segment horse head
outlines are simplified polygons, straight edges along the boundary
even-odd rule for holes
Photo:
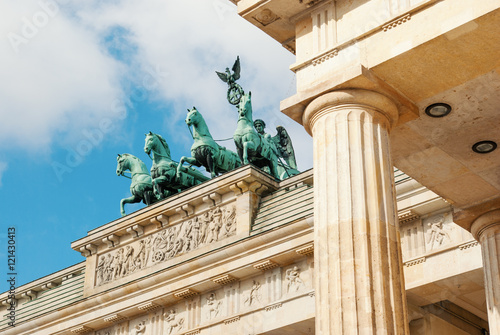
[[[252,118],[252,112],[251,97],[251,93],[249,90],[248,94],[245,94],[242,96],[238,105],[238,110],[239,118],[246,118],[250,120],[251,122]]]
[[[125,171],[129,169],[128,158],[129,155],[127,154],[121,154],[123,155],[118,154],[117,159],[117,163],[116,174],[119,176],[123,175]]]
[[[151,151],[162,157],[169,158],[170,158],[170,151],[169,147],[167,143],[163,138],[163,137],[150,131],[149,133],[145,134],[146,138],[145,139],[145,145],[144,150],[146,154],[150,155]]]
[[[195,126],[198,122],[198,120],[200,116],[200,114],[197,110],[196,107],[191,108],[193,109],[188,109],[188,112],[185,121],[188,126],[189,127],[194,124]]]
[[[144,152],[148,155],[150,155],[151,150],[152,150],[154,138],[153,135],[154,135],[151,131],[148,133],[144,135],[146,136],[145,141]]]

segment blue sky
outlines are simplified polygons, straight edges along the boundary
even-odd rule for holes
[[[312,167],[312,142],[301,126],[288,119],[279,112],[279,101],[295,93],[294,74],[288,69],[295,57],[269,37],[237,15],[235,6],[226,0],[144,0],[83,1],[69,0],[5,0],[0,4],[0,171],[0,291],[5,291],[7,270],[6,248],[7,227],[16,226],[18,284],[26,283],[84,260],[80,254],[70,248],[70,243],[86,235],[88,231],[120,217],[119,200],[129,196],[129,180],[115,175],[117,153],[131,153],[141,158],[149,168],[152,163],[143,151],[145,133],[152,131],[163,135],[169,144],[174,160],[188,154],[192,141],[184,121],[186,109],[195,105],[204,116],[215,138],[230,138],[236,126],[236,110],[226,102],[226,87],[214,73],[231,67],[237,55],[241,57],[242,75],[240,82],[244,89],[252,91],[254,117],[264,119],[268,125],[267,131],[274,136],[276,125],[284,125],[292,136],[300,171]],[[126,207],[127,214],[142,207],[137,205]],[[223,144],[230,148],[235,148],[231,141]]]

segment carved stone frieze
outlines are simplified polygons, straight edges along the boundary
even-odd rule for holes
[[[314,67],[315,66],[324,62],[329,59],[334,57],[338,55],[338,49],[335,49],[321,56],[314,59],[313,59],[312,63]]]
[[[144,335],[146,330],[146,321],[144,320],[138,323],[138,324],[134,326],[133,330],[133,334],[136,335]]]
[[[122,321],[126,319],[125,317],[118,314],[111,314],[113,315],[109,315],[103,318],[103,321],[110,323],[114,323]]]
[[[269,9],[264,9],[253,18],[257,21],[264,26],[265,26],[272,23],[277,20],[281,18]]]
[[[443,215],[438,215],[431,218],[427,223],[426,239],[426,243],[428,250],[433,250],[441,247],[446,244],[451,242],[452,238],[450,234],[451,230],[445,224],[445,219]]]
[[[236,322],[240,320],[240,316],[235,316],[237,317],[234,317],[224,320],[224,324],[227,324],[225,325],[230,324]]]
[[[163,314],[165,322],[166,322],[166,334],[171,335],[169,334],[179,333],[184,327],[185,319],[181,317],[177,317],[177,313],[176,309],[171,309],[169,310]]]
[[[420,257],[422,258],[415,259],[404,263],[404,264],[406,267],[410,267],[419,264],[424,263],[426,261],[426,257]]]
[[[300,270],[297,266],[293,266],[295,267],[286,270],[287,289],[287,293],[300,291],[300,289],[304,287],[304,284],[300,277]]]
[[[218,284],[221,285],[225,285],[234,281],[237,280],[236,278],[230,275],[226,274],[226,275],[219,276],[212,279],[213,282]]]
[[[282,307],[282,302],[277,302],[279,303],[275,303],[271,305],[265,307],[265,311],[271,311],[279,308]]]
[[[313,255],[314,253],[314,244],[310,244],[295,250],[298,254],[305,256]]]
[[[384,32],[396,27],[410,20],[411,19],[411,15],[409,13],[392,21],[382,27]]]
[[[71,329],[71,332],[75,334],[84,334],[93,331],[93,329],[89,327],[85,326],[81,326]]]
[[[253,280],[253,284],[248,295],[247,296],[244,302],[244,304],[248,306],[252,306],[257,303],[261,303],[262,298],[262,294],[261,291],[262,287],[259,281]]]
[[[206,299],[207,311],[207,319],[210,320],[219,316],[221,308],[222,302],[223,301],[218,300],[215,292],[213,292],[208,295]]]
[[[479,246],[479,242],[475,241],[471,241],[471,242],[466,243],[459,246],[460,251],[461,250],[464,250],[478,246]]]
[[[149,302],[142,304],[136,307],[140,310],[143,311],[150,311],[155,310],[155,309],[160,307],[160,306],[152,302]]]
[[[279,266],[278,264],[270,260],[266,260],[261,262],[260,262],[253,265],[254,268],[262,271],[266,271],[270,269],[272,269]]]
[[[198,292],[188,288],[174,293],[173,295],[177,298],[182,298],[187,299],[196,295],[198,295]]]
[[[226,238],[236,233],[236,210],[234,204],[222,207],[215,207],[198,216],[192,217],[178,224],[169,226],[145,237],[142,237],[143,231],[142,227],[137,225],[132,228],[131,234],[138,239],[128,245],[99,256],[96,268],[96,286],[111,282],[119,278],[125,277],[133,273],[173,258],[177,256],[194,250],[200,247]],[[183,206],[183,211],[191,213],[191,209]],[[157,218],[158,221],[169,222],[163,218]]]
[[[411,222],[419,218],[420,216],[412,211],[413,210],[405,210],[407,211],[403,211],[398,214],[398,217],[400,224]]]

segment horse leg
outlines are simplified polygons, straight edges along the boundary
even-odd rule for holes
[[[244,165],[249,163],[248,156],[248,150],[249,142],[243,142],[243,148],[242,153],[243,151],[242,160],[242,161]]]
[[[156,178],[153,181],[153,191],[157,199],[160,200],[164,199],[163,189],[162,185],[166,180],[167,179],[163,176]]]
[[[191,165],[200,166],[200,165],[196,159],[197,158],[191,157],[182,156],[177,167],[176,177],[179,178],[181,178],[182,166],[184,162],[186,162]]]
[[[249,164],[249,151],[253,150],[254,152],[256,149],[256,147],[252,141],[246,141],[248,142],[243,142],[243,164]]]
[[[153,190],[150,190],[148,189],[144,191],[143,196],[145,204],[148,206],[155,202],[154,199],[155,198],[153,194]]]
[[[121,215],[124,216],[126,215],[124,208],[124,205],[128,203],[136,203],[141,201],[140,197],[135,196],[137,195],[132,195],[131,197],[122,199],[120,203]]]
[[[182,156],[177,166],[176,173],[177,178],[180,178],[182,166],[184,162],[185,161],[186,161],[188,157],[184,156]]]
[[[211,178],[215,178],[217,176],[217,172],[214,170],[216,169],[215,165],[215,154],[216,153],[212,152],[208,154],[207,161],[209,169],[211,173]]]

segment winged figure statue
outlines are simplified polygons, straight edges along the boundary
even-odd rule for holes
[[[285,128],[281,126],[276,126],[277,134],[272,139],[280,155],[291,168],[297,169],[296,160],[294,150],[291,139],[287,132]]]
[[[297,166],[296,160],[291,138],[286,130],[283,126],[276,126],[277,133],[274,137],[265,132],[266,123],[260,119],[256,119],[254,122],[254,127],[259,134],[273,147],[276,152],[278,157],[284,160],[285,164],[282,162],[278,163],[278,171],[282,179],[299,173]]]

